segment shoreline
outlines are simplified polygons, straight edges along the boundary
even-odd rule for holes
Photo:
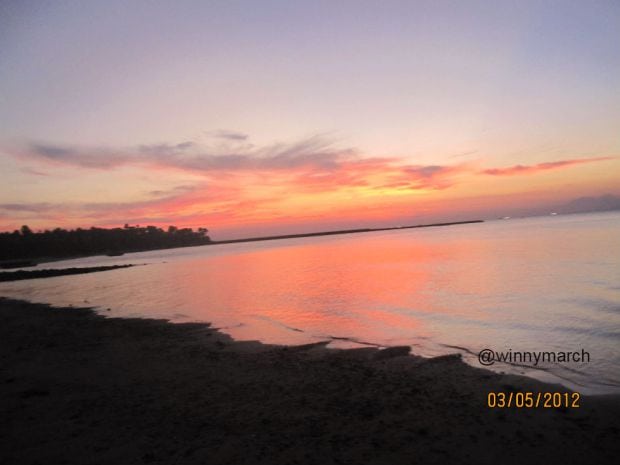
[[[99,316],[123,320],[128,319],[163,321],[172,325],[185,324],[206,325],[237,345],[252,343],[255,348],[310,346],[322,347],[330,351],[342,351],[368,349],[382,350],[388,348],[397,348],[384,343],[370,342],[354,338],[326,335],[322,336],[316,335],[310,337],[305,341],[272,343],[258,339],[249,341],[242,339],[236,339],[235,335],[226,331],[226,327],[212,327],[213,323],[200,319],[185,319],[181,321],[176,320],[171,316],[152,316],[136,313],[125,315],[113,312],[111,308],[95,305],[87,299],[82,302],[72,303],[56,304],[44,301],[31,301],[19,296],[13,296],[9,297],[0,295],[0,301],[7,300],[36,305],[41,305],[59,309],[85,309]],[[429,359],[447,356],[455,356],[460,358],[467,366],[503,375],[512,375],[534,380],[543,384],[560,386],[564,390],[581,392],[580,394],[592,397],[601,396],[620,396],[617,385],[598,383],[592,385],[582,384],[576,380],[561,375],[545,366],[540,367],[504,361],[497,361],[494,367],[483,366],[477,359],[477,354],[464,347],[439,344],[445,347],[452,347],[454,352],[436,354],[432,355],[415,353],[411,355],[423,359]],[[65,271],[69,271],[68,275],[79,274],[84,269],[86,274],[106,270],[102,270],[86,268],[71,268],[67,269],[49,270],[60,273],[53,276],[42,276],[46,277],[65,276]],[[147,265],[145,263],[108,267],[112,269]],[[349,345],[332,345],[333,342],[349,341]],[[3,279],[0,271],[0,281],[11,282],[11,279]],[[35,277],[29,278],[25,277],[14,280],[33,279],[39,279]],[[413,346],[397,346],[401,348],[407,347],[410,352]],[[291,328],[295,331],[306,332],[296,328]],[[471,359],[471,355],[475,357],[475,361]]]
[[[0,282],[8,282],[35,279],[39,279],[62,276],[100,272],[128,268],[136,266],[140,266],[135,264],[127,264],[125,265],[102,266],[92,267],[77,267],[57,269],[22,270],[16,271],[6,271],[0,272]]]
[[[615,463],[620,452],[620,395],[582,396],[580,409],[491,409],[485,405],[488,392],[571,392],[566,388],[515,375],[503,375],[466,365],[457,355],[427,359],[410,354],[403,348],[326,349],[322,343],[299,346],[271,346],[249,341],[235,341],[205,323],[169,323],[164,320],[107,318],[88,308],[58,307],[0,298],[0,388],[2,395],[0,441],[0,462],[25,464],[46,463],[90,464],[179,463],[245,464],[324,463]]]
[[[126,254],[138,253],[162,250],[166,250],[217,245],[278,240],[336,235],[357,234],[361,233],[391,231],[391,230],[412,229],[453,226],[471,224],[484,223],[484,220],[467,220],[469,221],[450,222],[426,224],[389,227],[323,231],[316,232],[284,235],[266,236],[253,237],[237,239],[215,241],[211,241],[201,244],[185,245],[173,247],[164,247],[144,249],[135,249],[119,250],[120,254],[112,256],[122,256]],[[26,257],[22,260],[30,260],[34,263],[25,267],[32,267],[41,264],[85,258],[111,256],[101,253],[96,254],[78,255],[72,255],[64,257]],[[4,269],[12,269],[23,268],[19,266],[12,266]]]

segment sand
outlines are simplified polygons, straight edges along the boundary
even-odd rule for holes
[[[290,348],[235,341],[205,324],[172,324],[161,320],[105,318],[88,309],[60,308],[3,299],[0,304],[0,463],[9,465],[114,464],[164,463],[169,464],[531,464],[615,464],[620,450],[620,398],[616,396],[582,397],[580,409],[490,409],[485,405],[488,391],[563,391],[567,389],[521,377],[501,375],[468,366],[456,355],[429,359],[406,354],[407,349],[328,350],[321,344]]]

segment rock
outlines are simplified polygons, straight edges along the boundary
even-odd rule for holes
[[[374,360],[382,360],[402,356],[408,356],[411,350],[410,346],[395,346],[393,347],[389,347],[385,349],[381,350],[374,354]]]

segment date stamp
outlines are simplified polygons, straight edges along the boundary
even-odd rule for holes
[[[489,392],[487,396],[487,407],[495,409],[512,408],[523,409],[542,408],[546,409],[557,408],[580,408],[579,404],[581,397],[580,393],[576,392],[569,393],[563,392]]]

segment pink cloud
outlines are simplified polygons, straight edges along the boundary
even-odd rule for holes
[[[350,148],[337,148],[329,141],[317,136],[288,144],[276,144],[260,148],[250,144],[244,134],[226,133],[218,137],[226,142],[212,148],[200,146],[192,142],[153,144],[124,149],[97,147],[85,148],[44,144],[28,144],[24,147],[8,151],[20,160],[47,166],[70,166],[89,170],[112,171],[121,166],[131,165],[168,174],[177,171],[191,174],[195,182],[181,184],[174,189],[149,191],[136,200],[123,202],[21,203],[0,203],[0,218],[18,223],[95,225],[118,225],[127,222],[188,225],[214,227],[248,224],[255,222],[274,223],[283,220],[348,215],[369,216],[374,207],[380,215],[392,208],[409,211],[411,198],[402,196],[402,202],[395,204],[394,197],[381,195],[385,193],[407,194],[412,191],[435,191],[450,189],[471,174],[479,173],[496,176],[524,175],[611,159],[607,157],[576,159],[480,170],[471,164],[439,165],[412,165],[404,159],[367,157]],[[356,192],[365,191],[364,207],[356,200]],[[325,193],[337,194],[342,190],[343,196],[320,196]],[[294,203],[297,197],[303,199],[299,207]],[[55,171],[51,169],[45,172],[52,177]],[[336,197],[338,204],[328,205]],[[368,190],[374,193],[372,199],[368,197]]]

